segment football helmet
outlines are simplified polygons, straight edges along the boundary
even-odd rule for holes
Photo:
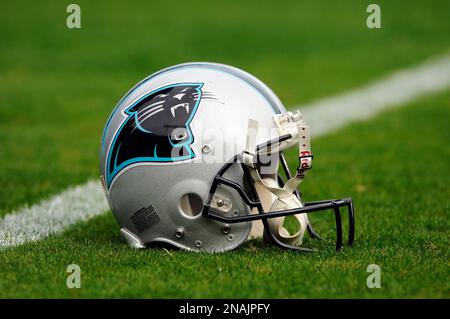
[[[298,187],[311,168],[313,157],[310,147],[310,132],[299,111],[287,112],[280,100],[265,84],[245,71],[227,65],[212,63],[187,63],[170,67],[150,75],[135,86],[120,100],[107,121],[102,137],[100,155],[101,178],[108,202],[120,228],[120,232],[132,247],[141,248],[157,243],[168,244],[185,250],[220,252],[237,248],[247,239],[261,237],[279,247],[304,251],[312,251],[300,245],[306,231],[316,239],[320,238],[313,229],[308,219],[309,212],[334,211],[337,232],[336,249],[342,249],[343,241],[340,207],[347,207],[349,217],[348,246],[354,242],[354,210],[351,198],[303,203]],[[292,177],[282,152],[291,148],[299,148],[298,167]],[[292,214],[298,223],[298,230],[291,234],[284,226],[284,218]]]

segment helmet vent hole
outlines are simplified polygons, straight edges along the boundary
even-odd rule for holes
[[[183,214],[187,216],[192,217],[199,215],[202,211],[203,207],[203,202],[200,196],[196,194],[190,193],[183,195],[180,200],[180,208]]]

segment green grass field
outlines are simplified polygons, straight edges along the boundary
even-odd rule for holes
[[[71,186],[98,177],[98,147],[103,127],[115,103],[133,85],[147,75],[168,65],[197,60],[227,63],[243,68],[265,81],[288,106],[303,104],[361,86],[388,73],[450,50],[449,1],[378,1],[382,9],[382,30],[368,30],[365,23],[367,1],[346,1],[333,7],[328,1],[241,2],[217,1],[168,2],[130,2],[126,5],[100,1],[77,1],[82,10],[82,30],[70,30],[65,27],[67,2],[44,1],[32,5],[24,0],[0,4],[0,210],[0,217],[25,205],[32,205]],[[0,250],[0,297],[39,298],[116,297],[175,298],[230,297],[257,298],[403,298],[450,297],[449,228],[450,147],[449,143],[450,94],[449,90],[418,100],[400,109],[387,111],[371,120],[355,123],[335,133],[313,140],[312,147],[316,157],[313,170],[302,185],[306,200],[352,196],[356,205],[356,245],[337,254],[331,247],[333,216],[311,217],[318,229],[328,239],[318,244],[309,240],[307,244],[321,248],[319,253],[302,255],[267,246],[258,241],[249,242],[233,252],[213,255],[151,249],[136,251],[126,246],[110,213],[75,225],[63,233],[17,247]],[[66,267],[73,262],[81,266],[82,289],[66,288]],[[382,273],[381,289],[366,288],[367,265],[380,264]]]

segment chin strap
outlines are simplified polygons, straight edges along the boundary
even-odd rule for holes
[[[303,207],[303,205],[294,193],[294,192],[305,177],[311,167],[313,158],[310,148],[310,132],[309,127],[303,123],[301,113],[298,111],[294,113],[289,112],[284,114],[275,116],[274,119],[279,131],[280,136],[290,136],[289,138],[277,142],[275,146],[272,144],[268,147],[261,149],[257,149],[256,142],[258,127],[258,122],[252,119],[249,120],[246,148],[243,157],[245,165],[249,168],[250,174],[255,182],[255,186],[265,211],[278,211],[295,208]],[[258,155],[276,153],[295,146],[296,144],[299,148],[299,164],[296,175],[290,179],[285,183],[284,187],[280,187],[276,179],[270,178],[262,178],[258,170],[257,159]],[[284,217],[274,218],[268,219],[269,230],[276,238],[285,243],[292,245],[301,244],[302,239],[309,222],[306,214],[293,215],[297,220],[300,227],[296,233],[291,234],[283,227]],[[258,237],[262,236],[262,227],[255,226],[252,230],[251,237]]]

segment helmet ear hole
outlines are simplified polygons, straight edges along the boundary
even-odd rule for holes
[[[187,216],[190,217],[194,217],[198,215],[202,212],[203,206],[203,202],[200,196],[196,194],[192,193],[188,193],[188,194],[183,195],[180,199],[179,205],[182,213]]]

